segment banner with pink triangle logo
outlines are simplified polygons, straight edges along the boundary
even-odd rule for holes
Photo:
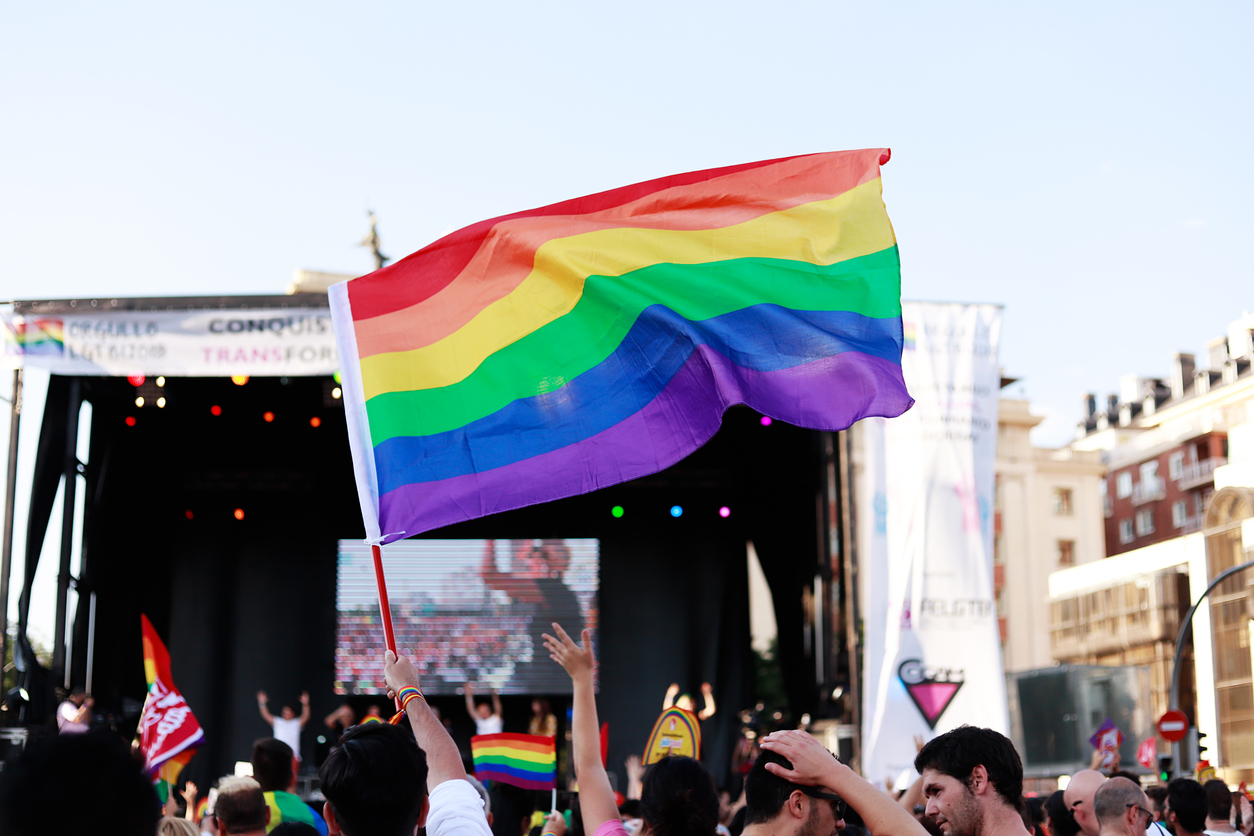
[[[965,680],[964,672],[960,670],[927,668],[919,659],[907,659],[899,666],[898,675],[908,694],[930,729],[934,730],[938,721],[951,703]]]

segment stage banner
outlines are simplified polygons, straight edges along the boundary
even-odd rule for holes
[[[932,303],[903,303],[903,373],[916,403],[912,410],[894,419],[869,419],[860,428],[863,461],[860,500],[865,535],[862,542],[865,612],[863,738],[863,772],[871,781],[896,780],[913,766],[916,734],[927,739],[965,723],[1008,732],[1008,715],[993,577],[994,464],[1000,372],[997,359],[1001,313],[1000,306]]]
[[[55,374],[121,376],[146,375],[210,377],[221,376],[328,376],[339,369],[329,309],[215,310],[198,309],[189,311],[87,311],[83,313],[21,316],[3,313],[4,347],[4,368],[42,368]]]

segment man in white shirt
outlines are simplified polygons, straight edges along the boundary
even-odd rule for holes
[[[418,827],[425,827],[427,836],[492,836],[482,798],[468,780],[457,748],[440,720],[421,697],[405,691],[407,724],[372,723],[354,727],[346,732],[319,770],[321,790],[327,799],[323,812],[330,836],[412,836]],[[385,677],[391,698],[405,688],[419,688],[419,677],[413,665],[388,651],[385,656]]]
[[[266,691],[262,690],[257,693],[259,711],[264,721],[273,728],[273,737],[287,744],[292,750],[297,761],[301,760],[300,734],[310,716],[310,699],[307,691],[301,693],[300,700],[302,710],[298,717],[293,707],[285,705],[281,708],[281,717],[274,717],[268,710],[268,699]]]
[[[491,692],[492,704],[480,703],[476,705],[473,686],[469,681],[464,684],[464,690],[466,709],[476,725],[476,735],[497,734],[503,732],[503,713],[499,696],[494,688]]]
[[[81,688],[75,688],[70,693],[68,697],[58,708],[56,717],[59,733],[64,734],[84,733],[90,729],[91,711],[94,705],[94,699]]]

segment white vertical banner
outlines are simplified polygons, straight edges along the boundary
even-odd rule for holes
[[[913,765],[916,734],[926,739],[965,723],[1008,733],[1009,724],[993,577],[994,466],[1000,372],[997,361],[1001,306],[935,303],[903,303],[904,348],[902,362],[907,387],[917,403],[905,415],[865,428],[861,504],[869,504],[874,521],[863,542],[866,614],[864,647],[863,772],[872,782],[894,779]]]

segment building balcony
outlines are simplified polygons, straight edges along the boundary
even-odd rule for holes
[[[1166,495],[1165,481],[1159,479],[1143,480],[1134,485],[1132,495],[1132,501],[1134,505],[1140,505],[1152,501],[1164,499]]]
[[[1204,517],[1201,513],[1196,515],[1185,517],[1180,530],[1181,535],[1194,533],[1202,530]]]
[[[1213,481],[1213,474],[1216,468],[1226,465],[1228,460],[1222,456],[1185,464],[1177,481],[1180,489],[1185,490],[1201,486]]]
[[[1103,496],[1103,512],[1105,518],[1111,518],[1113,515],[1113,500],[1109,495]]]

